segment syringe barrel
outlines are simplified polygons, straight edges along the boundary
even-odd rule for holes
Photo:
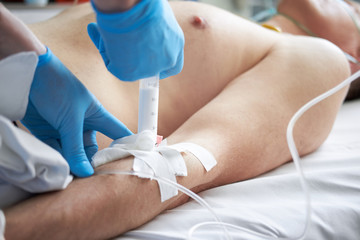
[[[158,113],[159,95],[159,75],[153,77],[141,79],[139,83],[139,102],[138,125],[138,133],[139,133],[145,130],[149,130],[153,132],[155,137],[157,136]]]

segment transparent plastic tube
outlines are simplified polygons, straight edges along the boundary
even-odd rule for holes
[[[348,60],[353,63],[356,64],[360,64],[360,62],[352,56],[346,52],[343,51],[343,52]]]
[[[139,101],[138,124],[138,133],[142,132],[145,130],[149,130],[153,132],[155,139],[154,139],[156,143],[157,130],[158,120],[158,115],[159,93],[159,75],[153,77],[141,79],[139,83]]]
[[[275,8],[270,8],[260,12],[250,18],[255,22],[261,22],[266,20],[277,14],[277,9]]]
[[[310,223],[311,217],[311,201],[309,192],[307,184],[302,170],[300,166],[300,157],[295,144],[293,136],[293,130],[295,125],[297,121],[305,112],[316,104],[336,93],[346,86],[351,84],[355,80],[360,77],[360,71],[357,72],[333,88],[310,101],[298,110],[294,115],[290,121],[288,125],[287,132],[287,137],[288,147],[292,156],[294,163],[299,174],[302,187],[305,195],[306,205],[306,223],[304,231],[298,239],[303,239],[306,235],[308,231]]]

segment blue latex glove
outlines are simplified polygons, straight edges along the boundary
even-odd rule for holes
[[[40,56],[30,91],[29,102],[25,116],[22,122],[35,136],[60,152],[68,162],[72,173],[79,177],[86,177],[92,175],[94,171],[89,161],[93,155],[97,152],[96,131],[99,131],[113,139],[120,138],[132,134],[130,130],[122,123],[107,111],[94,96],[85,87],[62,63],[48,48],[47,53]]]
[[[93,3],[93,7],[96,13],[97,23],[90,23],[88,26],[88,33],[91,39],[100,52],[106,66],[111,73],[123,81],[133,81],[147,77],[151,77],[160,74],[161,79],[180,73],[183,67],[183,59],[184,37],[182,30],[178,24],[167,0],[142,0],[129,10],[121,13],[107,14],[101,12],[97,10]]]

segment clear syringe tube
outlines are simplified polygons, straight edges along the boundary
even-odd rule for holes
[[[153,132],[155,137],[156,142],[157,130],[158,116],[159,94],[159,76],[157,76],[146,78],[139,80],[139,101],[138,124],[138,133],[139,133],[145,130],[149,130]]]

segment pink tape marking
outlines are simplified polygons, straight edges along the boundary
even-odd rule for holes
[[[158,145],[162,142],[163,138],[163,136],[157,135],[156,144],[157,145]]]

